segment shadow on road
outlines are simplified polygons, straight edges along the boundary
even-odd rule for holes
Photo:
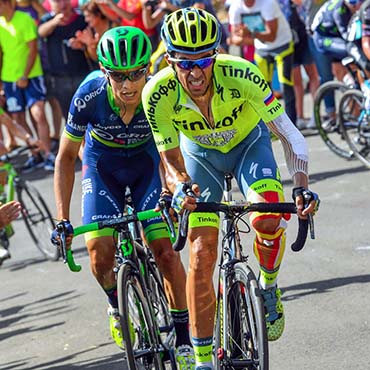
[[[76,299],[80,296],[73,290],[35,301],[34,301],[31,293],[20,293],[24,298],[25,303],[22,305],[15,305],[6,309],[0,309],[0,342],[10,337],[38,331],[42,331],[59,326],[63,325],[65,321],[53,322],[51,324],[49,319],[58,318],[58,314],[75,311],[74,310],[72,303],[74,299]],[[4,300],[15,298],[14,296],[4,298]],[[50,323],[49,325],[42,325],[44,322]],[[12,331],[8,329],[12,327]],[[0,370],[4,368],[0,366]]]
[[[306,296],[313,294],[319,294],[328,292],[336,288],[345,286],[353,284],[365,284],[370,283],[370,274],[366,275],[362,275],[346,277],[337,278],[314,282],[311,282],[289,286],[281,289],[283,294],[282,301],[291,301]],[[298,293],[292,293],[295,291],[301,291]]]
[[[91,348],[66,356],[50,361],[38,364],[34,366],[27,366],[27,360],[34,360],[35,357],[21,359],[7,363],[4,363],[0,368],[2,370],[8,370],[12,369],[17,370],[36,370],[56,370],[79,369],[104,370],[116,370],[125,368],[128,369],[127,365],[122,366],[125,361],[123,358],[123,352],[110,356],[106,356],[98,358],[94,358],[94,354],[93,351],[97,349],[112,344],[110,343],[104,343],[92,348]],[[72,363],[75,358],[82,354],[87,354],[85,353],[92,352],[90,356],[91,360],[84,361],[80,361]]]

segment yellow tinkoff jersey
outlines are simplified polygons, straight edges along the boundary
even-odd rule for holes
[[[268,84],[259,70],[255,65],[241,58],[223,54],[216,56],[213,68],[213,94],[211,107],[215,125],[210,125],[192,100],[187,95],[175,76],[174,70],[170,67],[165,68],[153,77],[145,86],[142,97],[144,110],[153,133],[158,150],[163,151],[174,148],[178,146],[178,130],[201,146],[218,150],[224,153],[228,152],[243,140],[261,120],[268,122],[280,115],[284,110],[279,101],[274,97]]]

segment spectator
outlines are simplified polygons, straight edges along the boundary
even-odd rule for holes
[[[87,25],[82,15],[77,13],[71,6],[71,0],[49,0],[53,11],[46,14],[42,17],[39,32],[40,37],[43,38],[45,48],[47,55],[47,61],[45,74],[48,97],[56,98],[59,102],[62,110],[63,117],[67,120],[70,102],[75,91],[82,80],[91,70],[88,59],[84,52],[80,49],[81,45],[75,37],[76,32],[84,30]]]
[[[290,25],[293,33],[294,45],[293,75],[297,117],[296,126],[300,129],[311,129],[316,127],[313,112],[309,121],[304,118],[304,114],[303,105],[305,90],[302,77],[302,66],[307,74],[309,81],[309,89],[313,100],[320,84],[318,72],[312,55],[310,52],[309,39],[304,22],[300,17],[296,6],[292,0],[279,0],[280,6]]]
[[[17,201],[11,201],[5,204],[0,203],[0,228],[4,228],[19,217],[21,212],[21,204]],[[4,260],[9,259],[11,256],[9,250],[0,245],[0,265],[2,264]]]
[[[97,62],[97,55],[96,50],[98,42],[103,33],[108,30],[118,25],[107,17],[101,10],[98,4],[94,1],[90,1],[82,5],[81,9],[83,13],[85,20],[88,25],[83,31],[77,31],[75,35],[77,40],[80,41],[82,48],[86,48],[88,55],[95,64],[95,69],[99,69],[99,66]]]
[[[26,13],[16,10],[10,0],[0,0],[0,46],[3,53],[1,73],[1,77],[6,98],[7,108],[13,119],[20,123],[29,134],[33,134],[26,122],[25,111],[26,107],[30,109],[30,112],[35,120],[37,126],[36,131],[44,146],[45,159],[40,155],[30,157],[25,164],[23,168],[26,172],[38,166],[42,166],[47,170],[53,170],[55,157],[50,151],[50,145],[49,128],[45,113],[45,96],[43,74],[40,58],[37,45],[37,35],[36,24],[32,18]]]
[[[254,44],[255,48],[255,61],[265,77],[271,84],[274,63],[276,63],[279,81],[282,87],[286,111],[291,120],[295,123],[296,119],[295,96],[293,86],[292,70],[294,49],[292,33],[289,24],[285,18],[276,0],[236,0],[231,3],[229,10],[229,17],[231,28],[230,42],[237,45]],[[250,21],[257,22],[253,24]]]

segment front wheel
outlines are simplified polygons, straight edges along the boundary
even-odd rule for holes
[[[17,194],[18,200],[21,204],[22,208],[22,217],[32,239],[38,248],[47,259],[54,261],[58,260],[59,256],[59,249],[54,246],[50,241],[50,236],[55,227],[55,224],[48,208],[44,200],[41,195],[35,187],[26,181],[18,184],[17,189]]]
[[[332,152],[343,158],[350,159],[354,158],[353,152],[349,147],[344,137],[340,127],[338,114],[339,108],[339,103],[343,93],[349,89],[347,85],[339,81],[328,81],[320,86],[317,92],[314,102],[314,115],[317,128],[322,139]],[[327,108],[333,104],[335,105],[330,109]]]
[[[219,317],[217,319],[218,335],[216,335],[216,349],[217,353],[216,360],[216,368],[221,369],[238,369],[243,368],[261,370],[269,370],[269,364],[268,344],[263,300],[258,285],[256,278],[252,270],[245,263],[239,262],[234,267],[233,275],[228,284],[227,301],[228,302],[225,315],[222,316],[227,319],[226,333],[223,333],[222,326],[223,319]],[[227,341],[227,345],[224,349],[222,343],[217,337],[222,337],[226,335]]]
[[[123,264],[119,269],[117,281],[118,296],[119,312],[128,365],[130,370],[153,369],[163,369],[161,359],[161,355],[158,350],[158,345],[155,332],[148,305],[139,280],[138,272],[129,264]]]
[[[344,93],[341,99],[339,108],[340,116],[340,125],[344,136],[349,146],[357,158],[370,169],[370,118],[364,109],[365,98],[363,94],[360,90],[352,89]]]

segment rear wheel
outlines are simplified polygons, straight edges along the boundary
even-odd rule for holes
[[[227,340],[227,348],[222,348],[222,343],[216,338],[216,349],[217,353],[216,360],[217,368],[222,369],[242,369],[269,370],[268,344],[263,301],[255,276],[251,269],[243,263],[237,263],[234,267],[234,275],[228,285],[227,332],[225,333]],[[218,317],[216,324],[217,331],[221,333],[219,322],[223,321]],[[220,338],[224,335],[217,335]]]
[[[339,105],[340,119],[340,126],[346,141],[356,157],[365,165],[370,169],[370,118],[366,113],[364,106],[365,99],[363,94],[360,90],[352,89],[344,93]]]
[[[137,274],[129,264],[124,264],[119,269],[117,281],[118,296],[119,312],[128,365],[130,370],[155,369],[163,369],[154,327],[147,302],[144,294]]]
[[[41,195],[34,186],[27,182],[22,182],[17,185],[17,197],[22,206],[22,216],[30,235],[37,247],[47,259],[54,261],[58,260],[59,256],[59,249],[50,242],[50,236],[55,227],[55,224],[48,207]]]
[[[332,151],[339,156],[345,158],[350,159],[354,158],[353,152],[349,147],[344,137],[340,127],[338,114],[339,108],[339,103],[343,93],[349,89],[347,85],[339,81],[329,81],[320,86],[317,92],[314,103],[314,115],[317,128],[321,137],[325,143],[330,149]],[[335,106],[335,110],[331,113],[327,111],[326,104],[328,100],[334,99]]]

